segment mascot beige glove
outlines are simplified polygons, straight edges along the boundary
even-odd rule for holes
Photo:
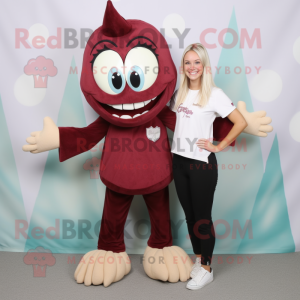
[[[251,113],[247,111],[246,107],[246,103],[243,101],[238,101],[237,106],[237,108],[241,114],[242,114],[246,121],[248,125],[243,131],[245,133],[261,137],[267,137],[267,132],[271,132],[274,128],[270,125],[266,125],[271,123],[272,119],[269,117],[265,117],[266,115],[266,111],[259,111],[253,112]]]
[[[36,131],[31,133],[31,137],[26,138],[27,145],[23,145],[22,149],[26,152],[37,153],[48,151],[50,150],[59,148],[59,130],[55,123],[54,122],[50,117],[45,117],[43,121],[43,130],[41,131]]]

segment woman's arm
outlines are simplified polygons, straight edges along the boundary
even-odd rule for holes
[[[223,118],[221,117],[216,117],[213,123],[213,140],[216,141],[222,141],[228,134],[232,128],[234,124],[228,119],[228,117]],[[234,140],[228,145],[234,147],[235,145],[235,140]]]
[[[220,141],[219,145],[214,145],[208,140],[203,138],[198,140],[196,143],[199,148],[203,148],[209,151],[214,152],[218,152],[230,145],[233,146],[237,137],[248,125],[244,117],[234,105],[227,95],[219,88],[216,93],[212,99],[212,105],[216,113],[222,117],[220,118],[215,118],[222,120],[226,125],[226,130],[219,126],[220,132],[216,132],[217,135],[219,135],[218,139],[214,139]],[[214,123],[214,138],[215,136],[215,125]]]
[[[221,151],[228,146],[232,146],[235,144],[235,140],[240,134],[248,125],[242,114],[237,110],[239,109],[234,109],[227,117],[233,124],[232,128],[231,129],[221,142],[217,145],[212,144],[208,139],[200,138],[196,143],[199,148],[202,148],[212,152],[219,152]]]
[[[248,125],[245,119],[242,114],[237,110],[239,109],[234,109],[227,117],[234,125],[226,136],[218,145],[214,145],[216,148],[218,150],[213,152],[219,152],[225,148],[233,142],[241,133]]]

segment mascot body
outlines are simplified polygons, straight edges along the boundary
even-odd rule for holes
[[[75,279],[79,283],[109,286],[113,282],[120,281],[131,269],[130,261],[125,251],[124,236],[125,223],[133,197],[138,194],[142,194],[150,215],[151,233],[145,253],[143,263],[146,274],[151,278],[169,282],[186,281],[190,276],[192,261],[182,248],[172,245],[172,239],[170,222],[168,185],[172,180],[172,160],[166,127],[174,131],[177,116],[166,105],[171,98],[176,86],[177,73],[165,39],[154,26],[139,20],[126,20],[119,15],[110,1],[108,1],[102,25],[91,35],[84,52],[83,65],[80,84],[87,101],[101,117],[85,128],[57,127],[49,117],[44,118],[44,129],[40,132],[35,132],[26,140],[30,145],[23,146],[23,150],[35,153],[59,148],[59,158],[61,162],[92,148],[105,136],[106,138],[100,165],[100,177],[106,188],[105,200],[97,250],[87,253],[80,262],[75,272]],[[214,140],[220,140],[225,137],[233,125],[227,118],[217,118],[214,124]],[[252,134],[258,135],[252,125]],[[247,122],[254,121],[248,115]]]

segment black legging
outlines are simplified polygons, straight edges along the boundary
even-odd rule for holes
[[[214,152],[211,152],[208,158],[208,163],[198,160],[188,158],[174,153],[173,156],[173,173],[176,190],[181,204],[184,211],[194,253],[197,255],[201,255],[201,264],[210,266],[215,242],[215,233],[211,215],[213,200],[218,178],[218,172],[216,156]]]

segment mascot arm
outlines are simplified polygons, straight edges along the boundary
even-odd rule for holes
[[[62,162],[70,158],[80,154],[89,150],[95,146],[107,133],[109,127],[109,123],[99,116],[95,121],[86,127],[82,128],[70,127],[58,127],[59,131],[59,139],[60,143],[59,148],[59,161]]]
[[[171,110],[170,110],[168,106],[165,106],[164,108],[157,116],[167,128],[174,132],[176,123],[176,113]]]

